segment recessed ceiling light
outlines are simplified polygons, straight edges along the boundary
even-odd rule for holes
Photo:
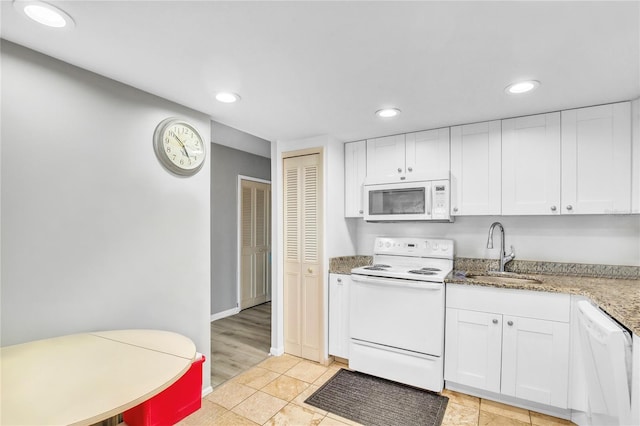
[[[505,88],[505,92],[512,94],[519,94],[528,92],[533,90],[539,86],[541,82],[534,80],[527,81],[523,81],[511,84]]]
[[[384,118],[389,118],[397,116],[401,112],[399,109],[395,108],[385,108],[387,109],[382,109],[378,110],[375,114],[379,117]]]
[[[43,25],[55,28],[62,28],[66,27],[71,28],[74,26],[74,21],[69,15],[60,9],[50,4],[41,1],[33,0],[14,0],[14,7],[23,12],[29,18]]]
[[[232,103],[236,102],[240,100],[240,96],[234,93],[226,92],[220,92],[216,94],[215,98],[219,101],[225,103]]]

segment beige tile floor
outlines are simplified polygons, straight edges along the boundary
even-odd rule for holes
[[[349,420],[304,403],[304,400],[314,392],[341,368],[346,368],[346,365],[336,362],[327,367],[286,354],[279,357],[270,357],[251,369],[219,386],[202,400],[202,408],[180,422],[180,426],[237,425],[311,425],[331,426],[358,425]],[[470,396],[446,390],[442,393],[450,398],[443,422],[443,426],[453,426],[474,425],[478,426],[501,425],[534,425],[543,426],[572,425],[568,421]]]

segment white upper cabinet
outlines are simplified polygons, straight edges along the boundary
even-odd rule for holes
[[[363,197],[363,186],[367,171],[366,166],[366,141],[349,142],[344,144],[345,152],[345,217],[363,217],[364,212]]]
[[[610,214],[631,212],[631,122],[630,101],[613,104],[562,111],[562,199],[561,213],[566,214]]]
[[[429,178],[444,176],[448,177],[450,166],[450,137],[449,128],[438,129],[405,134],[405,162],[407,175],[413,175],[419,179],[424,176],[429,176]]]
[[[386,179],[390,182],[397,181],[405,176],[405,135],[403,134],[366,140],[366,156],[367,178],[375,178]]]
[[[451,127],[451,214],[455,216],[464,215],[499,215],[501,211],[501,125],[500,120],[494,121]]]
[[[367,177],[376,180],[390,182],[402,180],[420,180],[447,177],[449,172],[449,128],[438,129],[385,137],[367,140]]]
[[[560,213],[561,138],[560,131],[560,112],[507,119],[502,121],[502,215],[551,215]]]

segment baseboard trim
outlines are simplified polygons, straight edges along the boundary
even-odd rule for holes
[[[270,355],[275,356],[280,356],[284,354],[284,348],[282,347],[277,348],[271,347],[270,350]]]
[[[213,392],[213,390],[212,386],[208,386],[208,387],[202,389],[201,397],[203,398],[209,394]]]
[[[231,309],[214,314],[212,314],[210,320],[211,322],[234,315],[240,312],[240,308],[236,307]]]

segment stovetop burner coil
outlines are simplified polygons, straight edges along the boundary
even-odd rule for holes
[[[429,270],[422,269],[418,270],[413,270],[407,271],[412,274],[427,275],[436,275],[437,273],[433,271]]]
[[[390,265],[382,264],[373,264],[375,265],[368,266],[363,269],[370,270],[378,270],[376,271],[384,270],[391,267]]]

